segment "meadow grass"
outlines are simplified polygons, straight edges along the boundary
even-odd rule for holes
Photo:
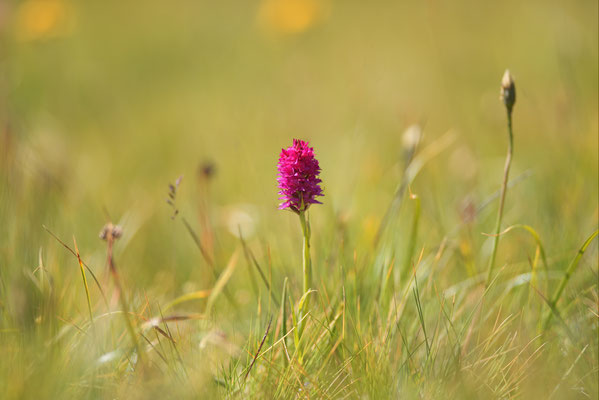
[[[304,2],[290,13],[274,0],[253,5],[193,3],[167,8],[152,1],[144,7],[108,2],[102,6],[52,0],[43,6],[32,0],[8,6],[7,19],[0,18],[0,108],[0,399],[303,398],[317,399],[452,398],[598,398],[599,350],[597,103],[597,4],[575,3],[555,6],[539,3],[420,5]],[[321,164],[325,196],[308,210],[310,242],[302,253],[304,235],[295,214],[277,209],[276,158],[293,137],[309,139]],[[501,74],[509,66],[514,74],[519,96],[513,112],[514,153],[502,180],[502,157],[508,145],[504,104],[498,99]],[[311,292],[303,283],[302,260],[311,255]],[[464,27],[475,23],[476,35]],[[125,16],[123,6],[137,17]]]

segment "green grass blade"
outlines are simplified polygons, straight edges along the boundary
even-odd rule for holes
[[[551,321],[551,319],[554,313],[550,311],[557,308],[557,304],[567,284],[577,267],[581,258],[592,241],[599,233],[598,229],[591,234],[583,244],[570,264],[567,269],[558,287],[555,292],[553,297],[550,302],[550,306],[551,310],[547,313],[543,327],[543,331],[547,330]]]

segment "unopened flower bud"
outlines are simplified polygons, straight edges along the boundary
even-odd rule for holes
[[[516,93],[515,84],[513,78],[508,70],[506,70],[503,76],[501,84],[500,98],[504,103],[508,111],[508,112],[512,113],[511,112],[516,100]]]

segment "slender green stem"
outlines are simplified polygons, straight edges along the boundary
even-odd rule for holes
[[[413,257],[416,245],[416,241],[418,233],[418,227],[421,210],[421,203],[420,198],[416,195],[410,193],[410,199],[415,200],[414,212],[408,245],[406,250],[405,259],[400,272],[399,279],[400,285],[403,285],[406,278],[410,276],[410,271],[413,264]],[[381,290],[379,297],[379,303],[386,304],[387,294],[389,292],[394,293],[395,282],[392,271],[392,266],[387,271],[383,271]]]
[[[281,312],[282,334],[285,346],[288,346],[287,341],[287,317],[286,298],[287,284],[288,280],[286,276],[283,283],[281,299]],[[289,362],[288,358],[285,355],[283,358],[286,366],[288,366]]]
[[[418,234],[418,229],[419,221],[421,210],[421,200],[417,195],[411,194],[410,198],[415,201],[415,205],[410,236],[408,246],[404,263],[403,268],[401,272],[401,277],[402,281],[406,276],[409,276],[413,266],[413,258],[416,246],[416,242]]]
[[[306,215],[305,211],[299,212],[300,221],[302,229],[303,237],[303,292],[306,293],[311,287],[312,273],[311,269],[310,246],[310,229],[309,222]]]
[[[310,230],[309,221],[305,210],[298,213],[302,229],[303,237],[303,296],[307,296],[302,303],[300,300],[299,318],[298,331],[299,337],[303,333],[304,325],[303,318],[309,307],[309,297],[308,292],[311,288],[312,278],[310,250]]]
[[[508,145],[508,149],[505,163],[503,181],[501,189],[499,209],[498,212],[493,240],[493,247],[491,257],[489,261],[488,272],[486,281],[486,285],[488,285],[491,279],[496,257],[499,240],[499,234],[501,230],[501,224],[503,216],[503,212],[508,183],[510,169],[513,152],[513,142],[512,119],[512,112],[511,108],[507,108],[507,120],[509,140]]]

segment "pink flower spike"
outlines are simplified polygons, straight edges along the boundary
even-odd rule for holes
[[[322,190],[320,186],[321,181],[318,177],[320,170],[319,164],[314,155],[313,147],[309,147],[309,143],[298,139],[293,139],[293,145],[281,151],[278,164],[278,177],[279,191],[281,203],[278,209],[286,209],[288,208],[297,213],[305,211],[312,204],[322,204],[316,200],[316,196],[323,196]]]

